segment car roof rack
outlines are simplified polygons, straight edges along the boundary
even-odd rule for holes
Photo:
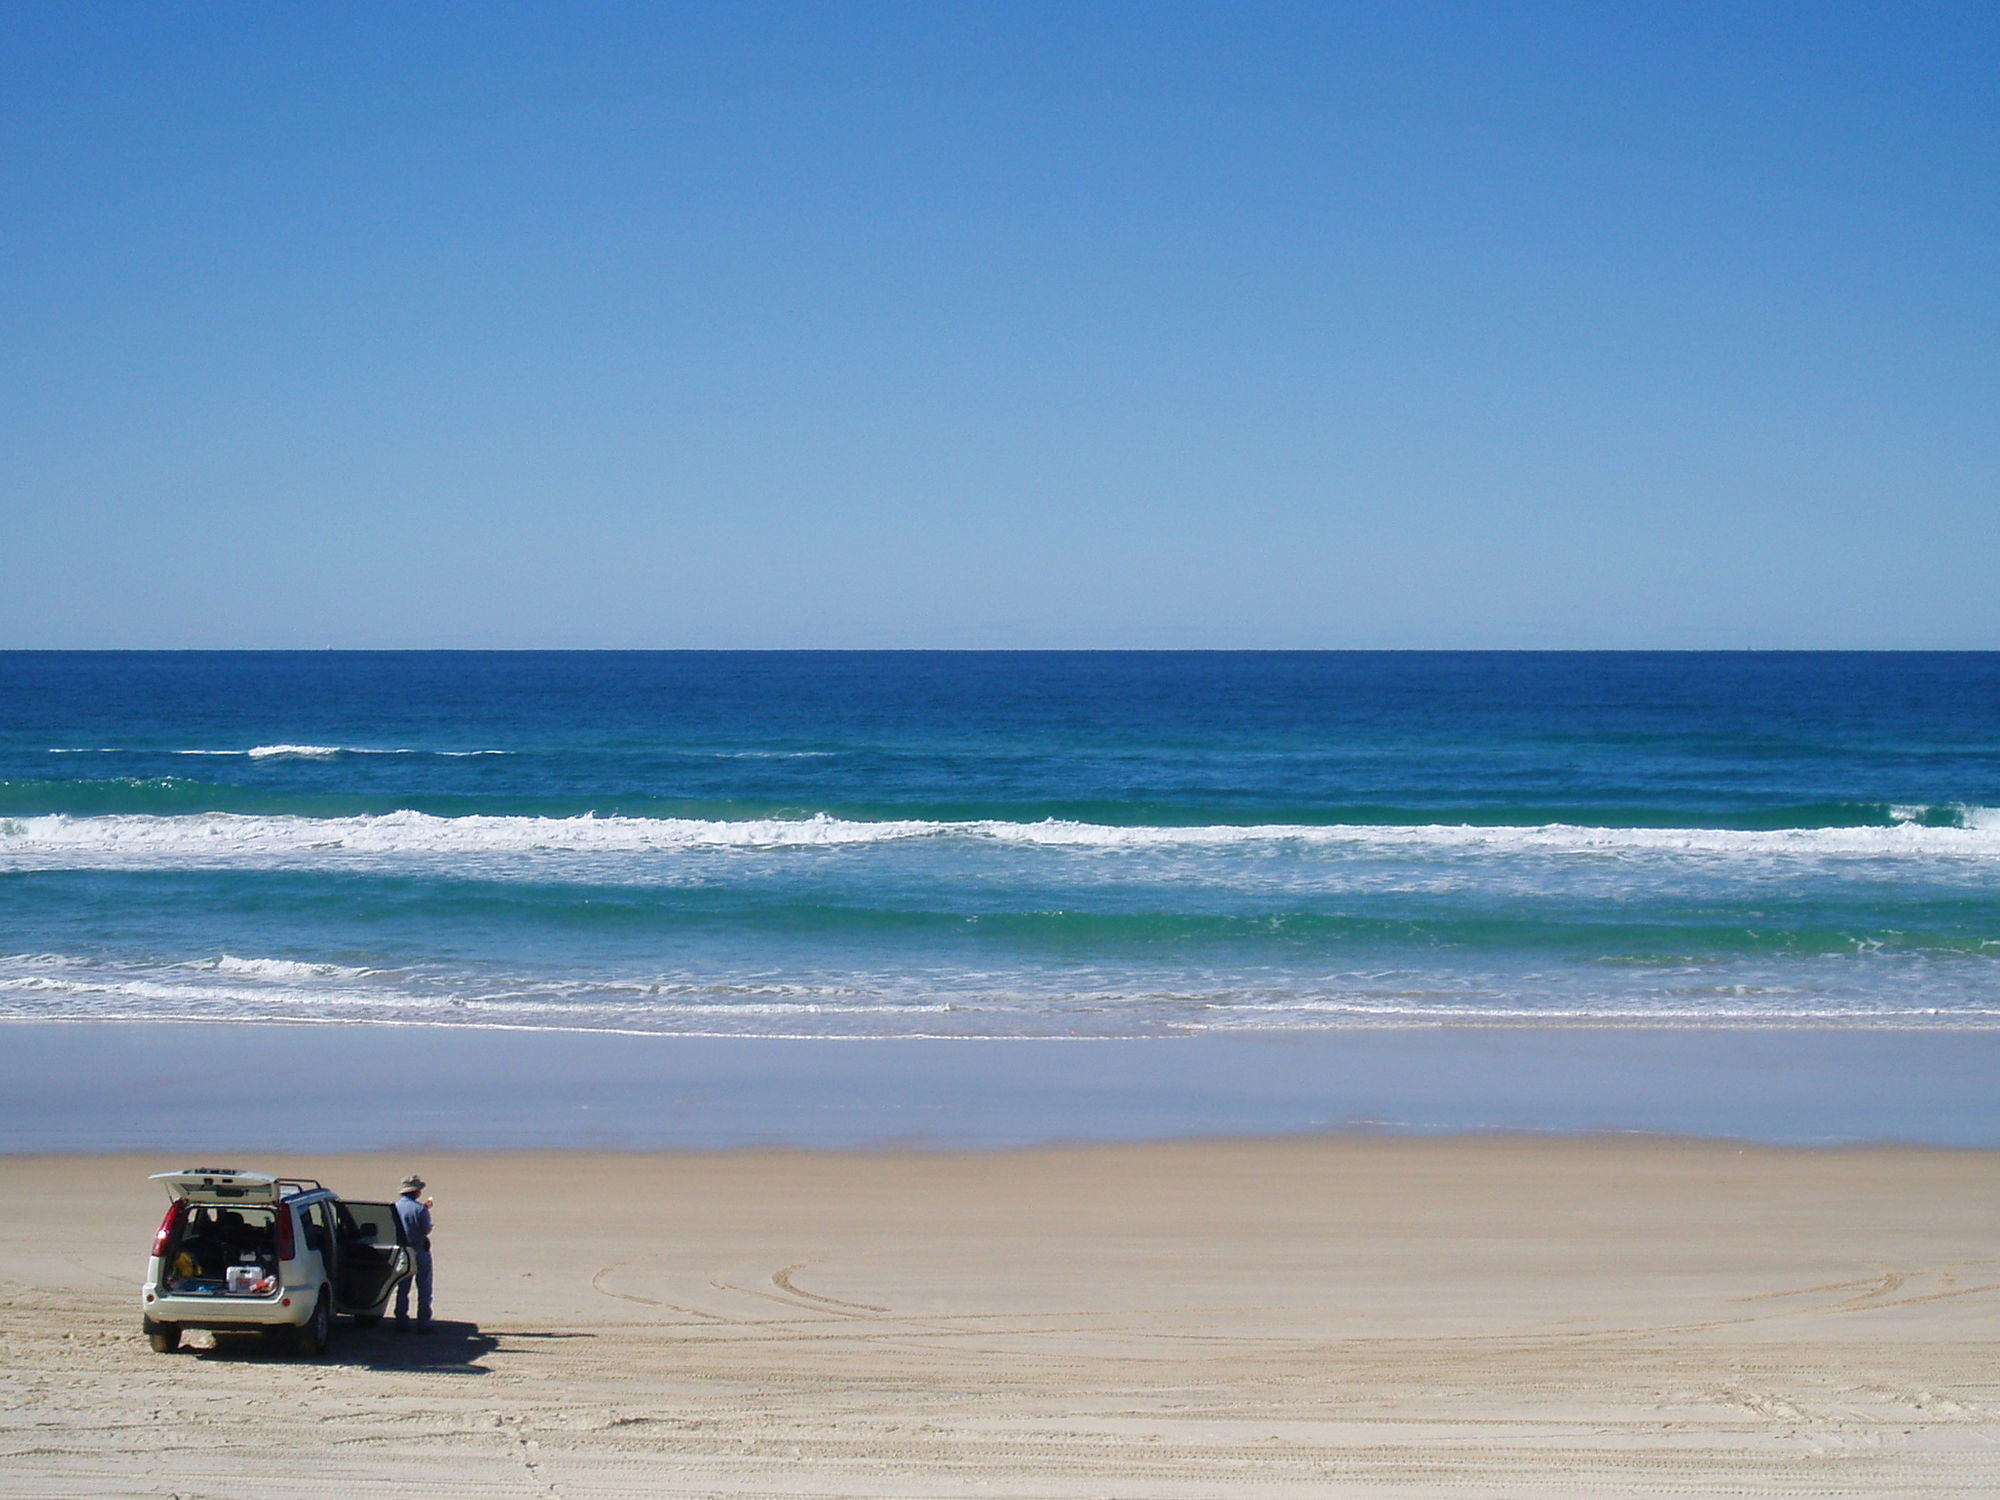
[[[276,1184],[280,1197],[289,1197],[316,1191],[326,1191],[317,1179],[281,1177],[276,1179]]]

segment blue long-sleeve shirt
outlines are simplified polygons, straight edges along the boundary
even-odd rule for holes
[[[413,1195],[406,1194],[396,1200],[394,1207],[402,1225],[405,1239],[413,1249],[426,1252],[430,1249],[432,1219],[430,1209]]]

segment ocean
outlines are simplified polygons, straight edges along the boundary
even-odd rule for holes
[[[2000,1029],[2000,654],[1687,653],[0,653],[0,1020],[343,1022],[789,1038],[1134,1038],[1441,1025]]]

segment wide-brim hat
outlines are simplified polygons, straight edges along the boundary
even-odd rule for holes
[[[403,1179],[400,1185],[401,1189],[406,1192],[415,1191],[422,1191],[426,1186],[424,1179],[414,1173]]]

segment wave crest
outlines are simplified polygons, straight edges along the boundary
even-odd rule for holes
[[[375,755],[396,756],[429,754],[450,758],[502,755],[509,753],[498,749],[449,750],[426,750],[408,747],[378,747],[281,743],[255,746],[244,749],[182,749],[171,752],[176,755],[194,757],[247,758],[254,760],[277,759],[330,759],[346,755],[365,756]],[[50,753],[84,753],[52,750]],[[95,753],[116,753],[113,749]]]
[[[301,981],[323,979],[348,979],[366,977],[370,970],[327,963],[265,958],[242,958],[225,953],[213,960],[194,966],[200,969],[221,974],[277,981]]]
[[[1911,856],[2000,859],[2000,812],[1976,807],[1953,828],[1908,821],[1889,826],[1767,830],[1455,825],[1300,825],[1116,826],[1049,819],[1040,822],[841,819],[822,814],[810,818],[725,820],[625,817],[440,816],[410,811],[351,817],[233,814],[55,814],[0,820],[0,869],[375,861],[490,856],[637,855],[728,849],[775,851],[933,841],[1115,853],[1289,848],[1361,855],[1646,855],[1709,858],[1874,858]]]

